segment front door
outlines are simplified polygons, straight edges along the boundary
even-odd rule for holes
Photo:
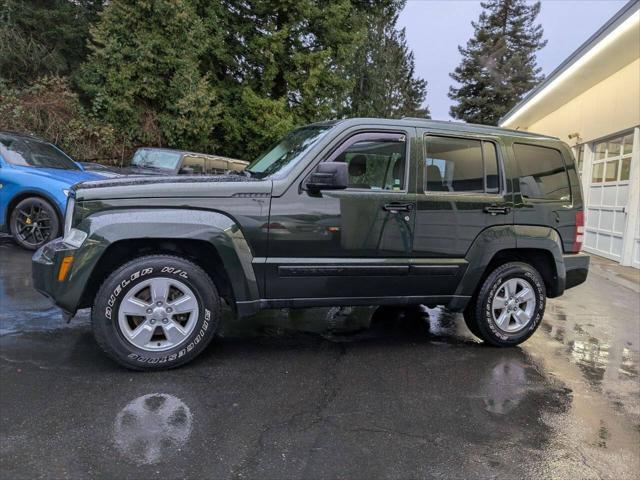
[[[494,139],[438,134],[423,131],[423,154],[418,166],[417,207],[413,253],[416,263],[423,262],[438,274],[425,277],[421,283],[423,289],[427,286],[432,295],[444,295],[452,293],[465,269],[464,257],[478,235],[485,229],[493,226],[513,223],[512,193],[507,191],[503,170],[502,154],[498,143]]]
[[[304,189],[304,184],[292,186],[281,198],[273,198],[269,223],[269,252],[266,269],[266,289],[268,298],[276,299],[297,298],[330,298],[334,300],[344,297],[375,298],[394,295],[389,286],[400,295],[408,278],[415,214],[415,196],[409,187],[413,176],[409,167],[409,141],[415,129],[393,131],[357,132],[339,142],[322,161],[347,162],[350,186],[343,190],[329,190],[314,194]]]

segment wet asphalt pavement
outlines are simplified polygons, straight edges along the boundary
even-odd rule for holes
[[[30,288],[30,253],[17,249],[7,238],[0,238],[0,478],[220,478],[299,479],[528,478],[637,478],[640,467],[640,386],[639,381],[640,299],[634,274],[618,281],[614,268],[597,258],[587,283],[550,302],[540,330],[520,348],[498,349],[481,345],[467,330],[461,317],[441,310],[343,309],[277,310],[237,322],[227,315],[222,336],[195,362],[170,372],[136,373],[119,368],[101,354],[91,335],[87,311],[80,314],[68,326],[50,302]]]

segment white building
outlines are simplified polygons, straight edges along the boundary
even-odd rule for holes
[[[632,0],[627,4],[509,112],[500,120],[500,126],[530,131],[559,137],[573,147],[581,172],[586,210],[586,226],[584,250],[640,269],[640,0]]]

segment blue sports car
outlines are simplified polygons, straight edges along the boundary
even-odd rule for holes
[[[0,231],[9,232],[17,243],[24,248],[34,250],[60,234],[70,186],[79,182],[104,178],[108,173],[89,172],[63,152],[52,144],[32,136],[0,131]]]

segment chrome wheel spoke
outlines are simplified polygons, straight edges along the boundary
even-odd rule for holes
[[[128,315],[145,317],[147,314],[147,310],[150,306],[141,300],[136,297],[132,296],[126,298],[122,303],[121,308],[123,312]]]
[[[532,289],[528,288],[529,287],[524,287],[521,291],[517,293],[515,297],[519,304],[520,303],[524,303],[534,299],[534,295]]]
[[[519,326],[523,326],[527,324],[531,318],[530,317],[530,316],[526,311],[521,309],[517,309],[517,310],[513,312],[513,317],[516,322]]]
[[[146,321],[145,321],[136,328],[129,336],[130,339],[133,344],[141,348],[145,348],[147,344],[151,341],[155,328]]]
[[[151,286],[150,284],[151,292],[151,297],[154,303],[157,302],[161,302],[165,303],[167,299],[169,291],[170,285],[169,281],[165,278],[158,277],[151,280]]]
[[[500,328],[506,329],[509,325],[511,316],[509,312],[505,309],[503,309],[499,316],[497,320],[497,323]]]
[[[506,298],[510,298],[513,294],[515,289],[515,285],[512,285],[513,280],[507,280],[504,284],[504,294]]]
[[[496,310],[505,309],[506,305],[508,299],[505,297],[500,297],[496,296],[493,301],[492,306],[493,309]]]
[[[171,322],[168,324],[163,326],[164,333],[166,337],[167,341],[173,344],[177,344],[184,340],[187,335],[187,331],[185,329],[175,322]]]
[[[193,296],[189,295],[183,295],[173,302],[168,304],[173,310],[173,314],[179,314],[186,313],[194,311],[197,307],[197,300]]]

